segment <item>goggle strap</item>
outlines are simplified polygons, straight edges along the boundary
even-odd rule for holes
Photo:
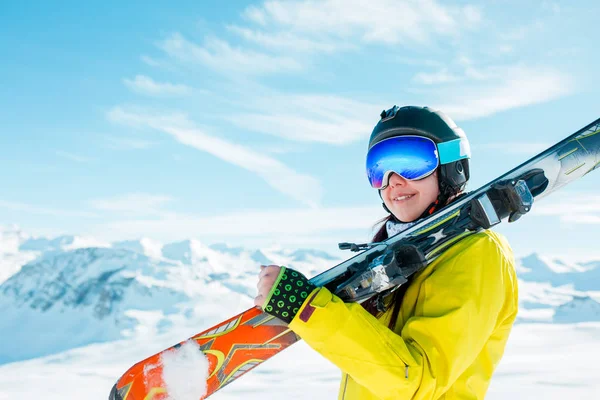
[[[440,143],[437,144],[438,154],[440,164],[446,164],[457,161],[462,159],[466,159],[471,157],[471,153],[469,143],[465,138],[460,138],[449,141]]]

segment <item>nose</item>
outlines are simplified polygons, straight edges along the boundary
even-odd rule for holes
[[[395,173],[392,173],[389,178],[389,186],[393,188],[394,187],[400,185],[405,185],[406,183],[406,179]]]

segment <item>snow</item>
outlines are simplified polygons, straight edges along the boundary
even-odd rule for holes
[[[161,360],[163,368],[163,373],[162,377],[170,400],[197,400],[206,394],[207,385],[206,381],[208,377],[209,369],[209,364],[207,359],[202,352],[198,344],[192,340],[188,340],[179,348],[168,351],[161,356]]]
[[[556,310],[553,320],[558,323],[571,323],[591,321],[600,321],[600,303],[596,301],[588,296],[576,296],[570,302],[560,305]]]
[[[200,262],[207,262],[217,256],[218,253],[207,246],[196,240],[186,240],[180,242],[168,244],[163,247],[162,252],[163,256],[168,259],[180,261],[185,264],[196,264]]]
[[[555,286],[570,285],[579,290],[589,291],[592,290],[600,290],[597,283],[600,282],[600,262],[577,262],[541,256],[534,253],[534,254],[521,258],[518,272],[521,279],[539,282],[547,282]]]
[[[54,238],[33,238],[14,227],[0,228],[0,377],[0,400],[27,399],[105,399],[117,378],[136,362],[200,332],[233,315],[251,307],[260,264],[272,263],[291,266],[311,276],[342,261],[325,253],[304,249],[286,249],[278,247],[248,249],[223,244],[209,245],[193,240],[163,244],[144,239],[108,244],[74,236]],[[600,398],[600,366],[595,355],[600,353],[600,262],[572,260],[533,254],[519,260],[520,311],[504,356],[492,381],[487,399],[574,398]],[[336,399],[340,376],[338,369],[303,343],[299,342],[211,397],[217,400],[271,398],[302,399]],[[207,360],[191,341],[162,361],[164,369],[163,380],[170,385],[170,399],[198,399],[204,389]],[[101,247],[78,247],[86,243]]]
[[[17,227],[13,225],[9,226],[4,226],[0,225],[0,284],[20,270],[23,265],[37,257],[36,252],[21,251],[20,247],[29,237]]]
[[[561,400],[565,398],[582,399],[598,398],[600,391],[600,366],[595,355],[600,354],[600,323],[595,323],[561,325],[547,324],[519,324],[515,325],[504,356],[492,380],[486,400],[523,399],[534,399]],[[0,365],[0,400],[33,399],[59,400],[72,399],[106,400],[116,378],[135,362],[173,344],[167,335],[135,341],[121,341],[92,345],[51,356],[22,362]],[[209,398],[216,400],[236,400],[242,398],[249,400],[280,399],[302,399],[323,400],[336,398],[341,375],[338,369],[311,349],[304,342],[299,342]]]
[[[100,247],[110,247],[109,243],[90,237],[68,235],[64,235],[53,239],[49,239],[41,237],[37,238],[30,238],[22,243],[19,250],[24,250],[37,251],[43,253],[50,252],[76,250],[81,248]]]
[[[121,241],[111,243],[111,247],[117,249],[124,249],[132,251],[138,253],[142,254],[150,258],[160,259],[162,256],[162,244],[159,242],[149,238],[143,238],[139,240]]]

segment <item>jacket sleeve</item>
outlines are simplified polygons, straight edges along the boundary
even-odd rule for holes
[[[414,315],[405,322],[400,334],[395,333],[366,311],[358,304],[344,302],[325,288],[315,289],[289,326],[314,349],[349,375],[359,384],[382,399],[437,398],[446,391],[477,357],[498,323],[506,298],[512,290],[513,276],[508,271],[507,260],[496,242],[487,236],[479,237],[452,259],[437,265],[435,270],[424,280],[419,291]]]

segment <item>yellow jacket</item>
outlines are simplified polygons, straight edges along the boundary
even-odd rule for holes
[[[467,237],[448,249],[431,264],[415,276],[404,296],[394,331],[387,328],[391,310],[376,318],[363,309],[359,304],[344,302],[325,288],[315,288],[289,326],[314,349],[340,368],[343,373],[338,399],[350,400],[387,399],[483,399],[494,371],[501,358],[518,309],[518,290],[512,251],[505,238],[498,234],[488,230]]]

